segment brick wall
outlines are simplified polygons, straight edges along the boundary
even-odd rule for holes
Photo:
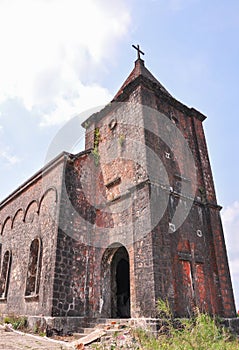
[[[11,267],[9,273],[9,286],[7,296],[0,298],[0,313],[5,314],[12,313],[16,314],[35,315],[43,314],[46,315],[51,315],[52,309],[52,293],[57,232],[58,211],[61,186],[62,175],[64,164],[64,159],[60,158],[51,169],[47,169],[44,175],[40,172],[10,196],[5,201],[1,203],[0,217],[1,227],[1,233],[0,238],[2,246],[1,262],[6,251],[11,251]],[[29,266],[30,248],[32,241],[37,238],[41,243],[42,248],[41,262],[39,268],[39,288],[37,288],[26,296],[26,285]]]

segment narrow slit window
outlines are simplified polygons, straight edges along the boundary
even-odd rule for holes
[[[30,249],[28,268],[26,285],[26,289],[25,296],[29,297],[33,296],[37,296],[39,292],[40,280],[41,267],[42,253],[42,245],[41,240],[38,238],[33,240],[31,244]]]
[[[9,284],[10,275],[11,263],[11,253],[9,250],[5,252],[3,259],[1,272],[0,283],[0,299],[6,299],[7,297],[8,290]]]

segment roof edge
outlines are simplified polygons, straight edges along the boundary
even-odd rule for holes
[[[184,111],[188,116],[197,118],[198,119],[202,122],[207,118],[204,114],[192,107],[189,107],[181,102],[171,95],[167,93],[157,84],[151,80],[146,77],[142,76],[138,76],[136,79],[131,82],[126,86],[125,87],[122,92],[117,98],[112,100],[113,103],[122,102],[126,100],[131,92],[137,86],[141,84],[145,84],[146,87],[150,87],[153,91],[159,94],[160,94],[160,98],[164,98],[163,99],[168,101],[171,105],[179,109]]]
[[[6,204],[15,196],[20,193],[31,184],[37,180],[42,174],[43,173],[48,171],[66,158],[69,154],[68,152],[63,151],[53,159],[50,161],[43,167],[35,173],[29,178],[25,181],[12,192],[4,199],[0,202],[0,208],[1,208]]]
[[[54,158],[51,160],[44,166],[25,181],[12,192],[5,198],[0,202],[0,209],[6,205],[9,202],[17,195],[21,193],[28,187],[33,183],[39,179],[42,175],[48,172],[53,168],[57,166],[60,162],[67,160],[67,158],[79,157],[85,154],[87,154],[91,152],[91,150],[85,150],[81,152],[80,152],[75,155],[68,152],[64,151],[60,153]]]

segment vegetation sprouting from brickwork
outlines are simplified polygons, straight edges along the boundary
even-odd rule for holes
[[[92,153],[94,157],[95,165],[98,166],[99,164],[100,155],[99,154],[99,147],[100,137],[100,133],[99,128],[95,128],[94,133],[94,147],[92,151]]]

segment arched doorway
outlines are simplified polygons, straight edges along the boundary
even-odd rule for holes
[[[117,246],[115,245],[106,249],[102,259],[102,302],[103,300],[102,315],[103,317],[122,318],[130,318],[130,275],[129,256],[127,251],[125,247],[121,245],[117,244]]]
[[[126,318],[130,318],[130,287],[129,264],[129,259],[128,254],[125,248],[121,247],[115,254],[112,263],[112,287],[114,287],[114,283],[116,287],[112,289],[115,290],[115,293],[112,293],[112,298],[116,300],[112,304],[116,306],[112,310],[112,317]]]

